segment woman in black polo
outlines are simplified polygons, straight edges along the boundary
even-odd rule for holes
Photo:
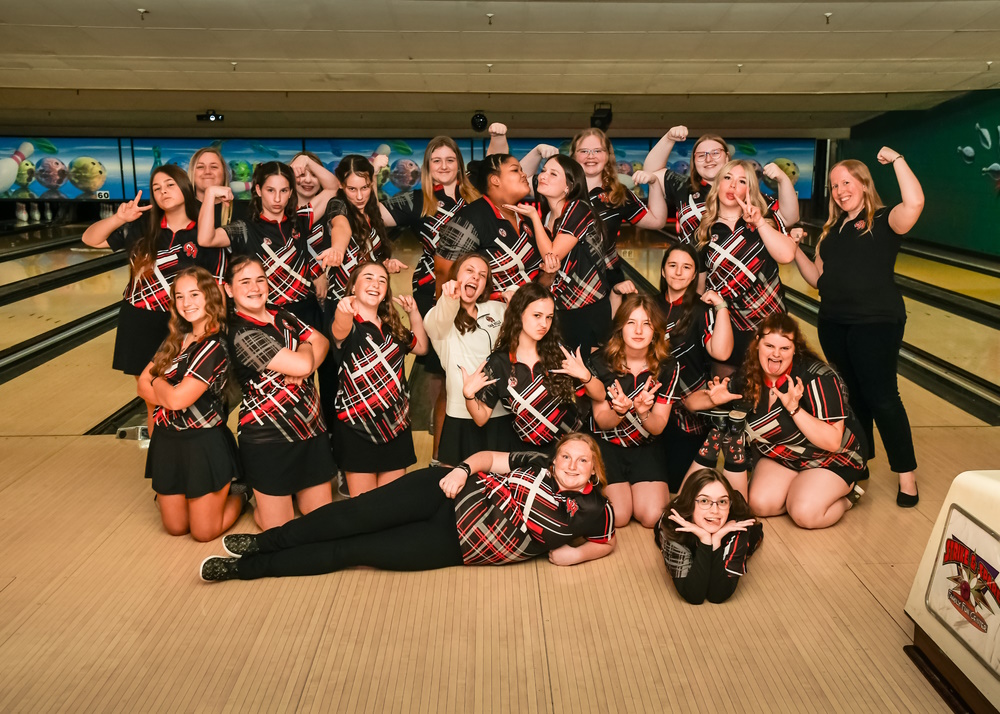
[[[399,571],[417,571],[464,565],[498,565],[520,562],[545,554],[554,565],[570,566],[609,555],[615,548],[614,513],[602,490],[605,484],[603,464],[593,438],[582,433],[563,436],[552,458],[536,452],[477,452],[453,469],[434,467],[419,470],[364,496],[338,502],[283,527],[258,534],[235,534],[223,538],[223,547],[230,557],[209,557],[198,568],[202,580],[209,581],[322,574],[360,565]]]
[[[496,296],[531,282],[540,274],[541,258],[536,246],[531,221],[525,220],[508,206],[515,205],[529,194],[530,187],[517,159],[507,154],[491,154],[481,161],[470,163],[470,178],[483,197],[463,207],[440,231],[435,267],[438,282],[443,285],[455,260],[468,252],[478,252],[486,258],[491,270]]]
[[[463,393],[469,413],[478,426],[485,426],[498,402],[513,415],[514,443],[521,442],[525,449],[551,450],[561,435],[579,430],[580,425],[573,380],[565,370],[567,354],[562,346],[558,330],[554,321],[555,309],[552,294],[542,285],[529,283],[518,290],[510,301],[494,351],[483,364],[462,368],[464,383]]]
[[[890,209],[883,206],[866,164],[852,159],[838,163],[830,170],[830,214],[817,245],[815,262],[798,249],[794,259],[804,279],[821,293],[818,332],[822,350],[846,382],[852,405],[861,422],[868,445],[868,458],[874,455],[873,422],[878,425],[891,469],[899,474],[897,505],[908,508],[917,505],[916,461],[908,418],[897,388],[897,362],[907,316],[902,297],[894,281],[894,267],[902,236],[912,228],[922,212],[924,201],[923,189],[901,154],[884,146],[876,156],[880,164],[892,166],[900,188],[901,202]]]
[[[322,413],[311,375],[326,356],[329,344],[324,336],[284,310],[268,307],[268,280],[261,261],[254,256],[238,255],[230,260],[226,289],[235,306],[229,322],[230,351],[235,374],[241,385],[243,396],[240,408],[238,433],[241,458],[247,482],[253,487],[256,499],[255,520],[262,529],[278,526],[294,517],[292,495],[304,515],[332,500],[331,480],[334,468]]]
[[[334,351],[339,367],[339,385],[335,400],[334,445],[340,467],[344,470],[351,497],[398,479],[416,460],[410,426],[409,391],[404,368],[404,359],[407,353],[426,354],[428,341],[416,303],[411,296],[392,297],[388,273],[382,264],[369,262],[361,264],[354,272],[347,286],[347,294],[338,304],[332,327]],[[396,309],[396,303],[408,314],[410,328],[404,326]]]
[[[113,368],[136,377],[141,374],[167,335],[170,316],[170,292],[175,276],[186,267],[201,266],[211,271],[216,268],[198,245],[196,223],[198,207],[192,186],[186,174],[179,167],[167,164],[153,170],[150,179],[152,203],[140,207],[141,190],[133,200],[121,204],[114,216],[98,221],[87,228],[82,237],[83,242],[93,247],[128,251],[130,274],[120,309],[114,349]],[[147,426],[152,434],[154,405],[147,402]],[[148,210],[148,218],[140,221]]]

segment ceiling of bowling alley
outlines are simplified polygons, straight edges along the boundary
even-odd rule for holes
[[[731,134],[841,136],[847,128],[887,110],[927,108],[967,91],[1000,87],[1000,2],[983,0],[939,2],[672,2],[542,2],[422,0],[31,0],[4,3],[0,20],[0,133],[24,133],[41,126],[53,134],[221,134],[218,126],[195,122],[195,115],[211,108],[226,116],[222,131],[228,135],[423,135],[440,131],[470,136],[469,118],[476,109],[510,125],[512,134],[539,136],[586,124],[596,101],[610,101],[615,135],[651,135],[679,122],[695,131],[715,129]]]

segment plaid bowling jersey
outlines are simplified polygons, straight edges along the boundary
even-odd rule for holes
[[[797,471],[815,468],[843,467],[861,470],[865,465],[860,426],[850,409],[846,387],[837,373],[829,366],[821,361],[795,358],[788,376],[790,381],[801,377],[805,391],[799,403],[800,407],[817,418],[827,422],[846,421],[841,447],[833,452],[820,449],[809,442],[796,425],[793,418],[777,399],[770,409],[768,389],[764,386],[758,404],[748,413],[746,425],[748,440],[756,453]],[[741,393],[746,381],[741,372],[734,378],[731,392]]]
[[[730,317],[734,330],[745,332],[751,331],[769,315],[785,311],[778,264],[769,253],[755,227],[749,226],[740,217],[731,231],[725,222],[717,222],[710,231],[710,242],[704,246],[703,253],[707,270],[707,288],[715,291],[730,304]],[[779,230],[784,231],[783,225],[778,218]],[[777,219],[778,213],[770,213]]]
[[[161,222],[155,245],[156,250],[152,266],[141,275],[132,275],[123,295],[124,299],[136,308],[155,311],[168,312],[170,308],[170,290],[177,274],[188,267],[203,267],[218,278],[219,249],[204,248],[198,245],[196,224],[193,220],[184,228],[174,232],[170,230],[165,216]],[[110,249],[130,251],[145,233],[147,222],[141,219],[121,226],[112,233],[107,240]]]
[[[349,426],[362,438],[375,443],[387,443],[409,427],[409,390],[404,369],[404,357],[416,346],[416,339],[411,332],[409,342],[400,342],[384,323],[379,327],[356,314],[352,330],[340,346],[334,348],[340,365],[338,390],[335,399],[336,416],[340,421]]]
[[[604,225],[604,254],[606,269],[611,270],[618,263],[617,242],[621,226],[625,220],[634,225],[649,213],[647,208],[634,192],[626,188],[626,197],[623,206],[615,206],[610,203],[605,192],[602,187],[596,187],[589,192],[590,202],[599,215]]]
[[[608,289],[605,258],[601,236],[590,207],[579,200],[564,206],[564,211],[552,228],[553,241],[561,232],[572,235],[577,241],[565,258],[554,278],[551,288],[558,307],[567,310],[583,307],[597,302],[607,296]]]
[[[180,384],[184,378],[191,376],[207,385],[207,389],[190,407],[180,410],[171,410],[158,405],[154,412],[154,423],[156,427],[180,430],[215,427],[225,423],[228,412],[225,403],[224,393],[227,381],[228,353],[224,338],[217,333],[190,344],[175,357],[165,372],[159,376],[173,386]]]
[[[629,373],[624,373],[613,371],[600,350],[589,357],[588,366],[592,373],[605,387],[606,392],[617,380],[627,397],[633,399],[641,393],[648,378],[652,377],[661,384],[656,394],[656,404],[672,404],[678,400],[677,388],[680,374],[679,366],[673,358],[669,359],[660,366],[659,373],[654,376],[647,370],[636,376]],[[658,437],[645,430],[633,406],[625,415],[619,424],[610,429],[600,429],[591,414],[590,421],[590,430],[595,436],[613,444],[624,447],[642,446]]]
[[[295,221],[283,216],[280,221],[272,221],[261,215],[250,220],[235,221],[222,227],[229,237],[234,254],[245,254],[254,256],[262,261],[268,280],[269,291],[268,302],[279,307],[286,304],[299,302],[307,298],[311,292],[312,280],[320,275],[321,269],[310,254],[306,239],[314,228],[312,207],[307,205],[298,211]]]
[[[346,296],[346,289],[352,272],[363,262],[371,261],[380,263],[391,257],[388,243],[379,234],[374,226],[370,226],[369,236],[361,237],[352,235],[344,254],[341,265],[327,269],[329,283],[326,298],[332,301],[334,305]],[[329,202],[326,221],[328,225],[337,216],[347,216],[348,208],[342,199],[334,198]],[[332,239],[328,230],[326,230],[322,250],[330,248]]]
[[[664,176],[664,192],[667,203],[674,209],[676,216],[676,229],[677,235],[681,242],[693,245],[697,244],[695,233],[700,225],[705,209],[705,200],[711,188],[711,184],[702,180],[699,191],[693,191],[689,177],[667,169]]]
[[[512,452],[509,456],[511,471],[506,474],[480,473],[471,475],[455,500],[456,523],[464,565],[496,565],[523,561],[570,543],[581,537],[596,543],[608,543],[614,536],[614,514],[609,501],[588,483],[582,491],[562,491],[549,471],[551,458],[541,453],[529,452]]]
[[[284,348],[294,351],[312,335],[313,330],[288,312],[269,310],[274,322],[262,322],[236,311],[230,320],[229,333],[230,347],[236,376],[241,384],[243,396],[240,408],[238,435],[240,439],[255,443],[304,441],[327,432],[313,379],[304,379],[301,384],[287,383],[284,375],[267,368],[267,364]]]
[[[676,334],[675,329],[681,317],[682,308],[680,303],[667,303],[662,295],[660,304],[666,320],[666,333],[670,343],[671,354],[681,368],[676,397],[680,400],[705,387],[710,373],[711,359],[707,352],[706,345],[714,333],[715,315],[711,307],[697,299],[691,306],[692,315],[684,335]],[[689,433],[706,433],[709,425],[705,418],[687,410],[679,401],[671,411],[670,422]]]
[[[578,431],[581,424],[576,404],[561,402],[549,392],[547,374],[539,362],[533,368],[517,361],[515,355],[499,350],[491,354],[484,369],[485,375],[496,382],[481,389],[475,398],[491,409],[499,402],[514,416],[514,428],[517,435],[522,441],[541,446],[546,446],[557,440],[562,434]]]
[[[465,206],[440,230],[437,251],[442,258],[453,261],[467,253],[478,252],[487,260],[492,272],[494,287],[494,297],[509,289],[515,289],[534,280],[540,272],[541,258],[536,246],[531,223],[518,217],[518,224],[516,228],[506,219],[489,199],[485,196]]]
[[[414,270],[412,281],[413,294],[422,293],[433,297],[436,291],[436,283],[434,269],[434,257],[437,251],[440,230],[466,205],[460,194],[456,192],[457,200],[450,197],[441,186],[435,186],[434,194],[438,201],[437,211],[432,215],[425,216],[421,215],[423,208],[423,191],[418,189],[397,194],[382,203],[393,218],[397,226],[408,226],[416,231],[422,246],[423,251]]]

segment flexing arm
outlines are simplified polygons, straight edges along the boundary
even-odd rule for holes
[[[897,205],[889,212],[889,225],[896,234],[901,235],[908,233],[918,220],[922,212],[925,200],[921,185],[901,154],[884,146],[878,153],[878,161],[883,164],[891,164],[895,171],[901,194],[901,203]]]
[[[203,247],[228,247],[231,243],[228,233],[224,229],[215,227],[215,205],[219,200],[226,201],[233,201],[233,194],[231,188],[227,186],[213,186],[206,189],[199,215],[197,225],[197,240],[199,245]]]
[[[804,229],[798,227],[791,229],[789,235],[795,243],[797,248],[795,255],[795,263],[802,277],[811,287],[816,288],[819,280],[823,272],[822,261],[818,249],[815,253],[815,260],[811,260],[804,252],[801,247],[801,241],[806,235]]]
[[[490,141],[485,155],[500,154],[505,154],[509,153],[509,146],[507,138],[507,126],[501,123],[494,123],[489,126]]]

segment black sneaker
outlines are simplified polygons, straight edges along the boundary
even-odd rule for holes
[[[253,555],[259,552],[259,547],[256,540],[256,536],[252,534],[242,534],[230,534],[223,537],[222,544],[224,549],[232,558],[239,558],[245,555]]]
[[[215,582],[236,579],[238,576],[238,559],[218,556],[210,556],[203,561],[200,567],[199,573],[202,580],[208,582]]]
[[[856,481],[852,489],[846,496],[850,503],[850,507],[853,507],[864,494],[865,492],[860,486]]]
[[[252,493],[252,488],[245,481],[232,481],[230,485],[229,495],[234,495],[241,496],[245,495],[249,498]]]

